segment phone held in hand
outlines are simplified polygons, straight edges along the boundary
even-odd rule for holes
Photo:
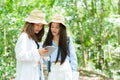
[[[46,56],[49,56],[51,54],[56,50],[56,47],[52,46],[46,46],[45,49],[48,50],[48,54],[44,55]]]

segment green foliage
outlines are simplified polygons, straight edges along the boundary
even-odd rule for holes
[[[119,79],[120,73],[120,66],[117,64],[120,63],[119,56],[118,56],[120,52],[116,52],[117,56],[115,55],[114,54],[116,49],[120,48],[119,47],[117,35],[117,28],[111,23],[105,20],[105,18],[107,18],[112,14],[117,14],[118,12],[118,0],[113,1],[111,0],[62,0],[58,1],[52,0],[20,0],[22,1],[16,0],[4,0],[0,1],[0,19],[1,17],[0,24],[0,50],[1,54],[0,59],[0,72],[1,80],[9,80],[14,77],[15,77],[15,72],[16,62],[14,48],[18,37],[24,24],[24,18],[26,18],[30,11],[34,9],[39,9],[45,12],[48,23],[50,19],[52,14],[58,13],[62,14],[66,16],[66,20],[65,22],[67,26],[68,32],[69,30],[70,35],[72,35],[75,45],[78,61],[79,65],[78,67],[84,66],[83,65],[83,51],[86,53],[87,57],[87,67],[99,72],[99,71],[105,74],[109,77],[116,79],[114,80]]]

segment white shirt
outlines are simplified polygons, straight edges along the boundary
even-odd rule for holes
[[[27,34],[28,33],[23,32],[18,39],[17,44],[16,42],[15,50],[17,62],[16,69],[16,80],[40,80],[40,77],[43,76],[39,73],[41,73],[40,69],[40,65],[37,63],[40,62],[42,63],[42,60],[40,56],[38,51],[37,46],[34,40],[30,39]]]

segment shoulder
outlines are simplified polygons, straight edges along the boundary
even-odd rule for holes
[[[72,37],[71,36],[67,36],[67,41],[72,41]]]
[[[28,34],[24,32],[22,32],[19,37],[19,39],[28,39]]]
[[[74,43],[74,38],[73,38],[70,36],[67,37],[67,42],[69,45],[73,45]]]
[[[20,36],[22,37],[25,36],[27,37],[29,35],[25,32],[22,32]]]
[[[72,40],[71,36],[67,36],[67,44],[69,44],[73,41]]]

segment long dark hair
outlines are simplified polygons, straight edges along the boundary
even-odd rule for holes
[[[61,64],[63,64],[68,54],[68,50],[67,45],[68,47],[67,42],[67,36],[66,27],[62,24],[60,22],[60,26],[59,39],[58,50],[57,57],[55,62],[57,62],[60,55],[61,57]],[[47,36],[43,45],[43,47],[50,45],[52,45],[53,36],[51,30],[51,24],[53,23],[50,23],[48,32]]]
[[[22,32],[26,32],[27,33],[29,38],[31,38],[35,41],[41,42],[39,41],[41,41],[44,34],[44,25],[41,31],[37,34],[34,33],[34,23],[32,23],[26,22],[22,30]]]

